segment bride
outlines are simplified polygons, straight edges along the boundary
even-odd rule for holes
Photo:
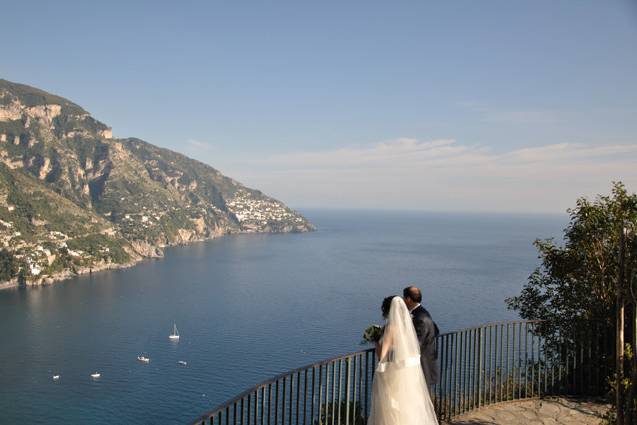
[[[420,350],[414,327],[408,310],[402,298],[395,296],[384,299],[382,309],[386,324],[383,336],[376,346],[376,351],[379,361],[374,376],[372,391],[371,413],[367,425],[437,425],[438,423],[420,362]]]

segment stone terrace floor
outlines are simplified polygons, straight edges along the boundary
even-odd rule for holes
[[[455,418],[450,424],[457,425],[561,425],[597,425],[601,423],[603,415],[608,411],[609,405],[589,400],[562,398],[551,398],[551,399],[519,401],[490,406]]]

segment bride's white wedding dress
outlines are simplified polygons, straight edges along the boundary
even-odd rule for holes
[[[371,410],[367,425],[431,425],[438,424],[433,405],[420,363],[420,351],[414,327],[408,310],[402,298],[393,297],[383,336],[381,340],[379,361],[373,378]]]

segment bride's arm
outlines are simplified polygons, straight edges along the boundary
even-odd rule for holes
[[[382,339],[376,346],[376,353],[378,357],[379,361],[383,361],[386,357],[392,345],[393,334],[391,326],[386,326],[384,332]]]

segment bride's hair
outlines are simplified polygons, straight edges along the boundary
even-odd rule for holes
[[[387,297],[383,300],[381,308],[383,317],[386,318],[388,317],[392,300],[397,295],[393,295]]]

